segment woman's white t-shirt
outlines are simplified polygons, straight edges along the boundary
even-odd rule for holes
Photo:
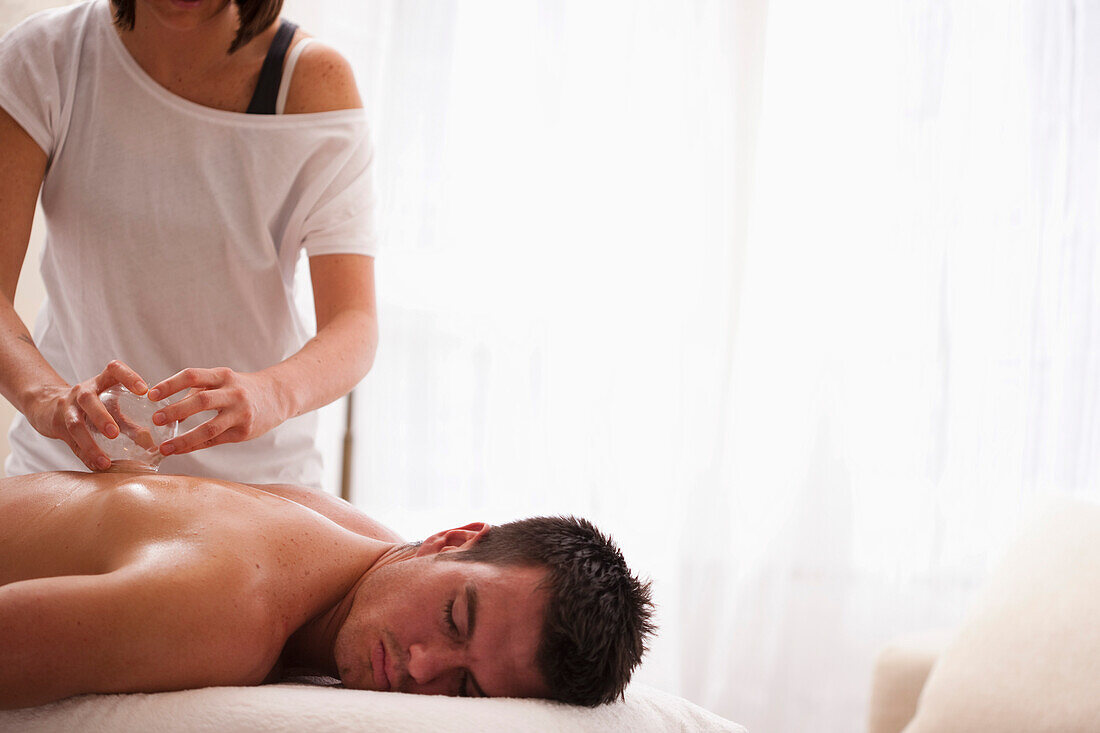
[[[204,107],[170,93],[147,75],[129,54],[114,28],[108,0],[93,1],[33,15],[0,39],[0,104],[49,156],[40,202],[48,229],[40,266],[48,297],[33,328],[36,346],[63,378],[74,384],[98,374],[111,359],[121,359],[152,384],[187,367],[227,367],[246,372],[270,367],[299,350],[311,335],[296,307],[293,292],[295,268],[303,249],[308,256],[341,253],[374,255],[372,153],[363,109],[294,115],[249,115]],[[315,444],[316,414],[294,418],[257,439],[165,458],[160,471],[254,482],[283,482],[320,487],[322,462]],[[7,474],[84,468],[64,442],[43,438],[20,414],[9,433],[12,452],[5,465]],[[204,412],[180,427],[186,431],[214,414]]]

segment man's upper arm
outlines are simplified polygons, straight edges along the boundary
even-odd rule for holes
[[[263,679],[280,650],[273,627],[262,622],[262,610],[241,587],[247,588],[246,576],[224,568],[191,564],[172,568],[166,563],[143,563],[100,575],[66,576],[27,580],[0,586],[0,709],[39,705],[76,694],[172,690],[223,684],[257,684]]]

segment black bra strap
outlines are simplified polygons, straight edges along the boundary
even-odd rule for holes
[[[298,26],[290,21],[282,20],[264,60],[257,85],[247,110],[247,114],[275,114],[278,94],[282,79],[283,63],[292,38]]]

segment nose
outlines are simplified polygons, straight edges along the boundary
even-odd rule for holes
[[[428,694],[454,694],[465,663],[464,651],[460,648],[449,644],[414,644],[409,647],[407,671],[414,688],[408,691]]]

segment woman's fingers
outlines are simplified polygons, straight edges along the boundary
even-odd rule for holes
[[[147,386],[138,373],[119,360],[113,360],[106,367],[94,380],[97,394],[116,384],[121,384],[134,394],[141,395],[147,393]]]
[[[226,433],[231,421],[220,415],[203,423],[184,434],[161,444],[160,451],[163,455],[176,455],[188,453],[201,447],[205,447],[228,441],[218,439]]]
[[[113,439],[119,435],[119,427],[107,408],[99,398],[98,394],[90,388],[83,385],[77,385],[71,389],[75,402],[101,434]],[[81,420],[81,427],[85,427]]]
[[[226,369],[222,368],[211,369],[187,368],[159,383],[149,390],[149,398],[154,401],[162,400],[188,387],[212,388],[219,386],[224,382]]]
[[[102,471],[97,464],[98,459],[88,456],[81,448],[76,441],[69,436],[64,436],[61,440],[66,444],[77,458],[91,471]]]
[[[182,422],[195,415],[215,410],[217,414],[189,432],[160,444],[160,452],[164,455],[183,454],[222,444],[248,440],[264,433],[286,418],[280,415],[278,406],[271,398],[272,386],[270,380],[253,374],[238,373],[227,367],[211,368],[188,368],[153,386],[147,394],[151,400],[158,401],[185,389],[191,390],[178,401],[157,410],[151,417],[154,424],[163,425],[176,421]]]
[[[188,396],[172,404],[158,410],[153,414],[152,419],[155,425],[164,425],[174,421],[182,421],[194,415],[205,411],[217,409],[226,406],[225,396],[216,390],[195,390]]]
[[[64,418],[64,426],[68,433],[69,440],[66,441],[82,461],[92,470],[105,470],[110,467],[111,461],[104,451],[97,445],[85,421],[84,416],[80,409],[74,407],[66,411]]]
[[[120,428],[115,418],[99,398],[101,392],[116,384],[121,384],[135,394],[143,394],[147,388],[140,376],[123,362],[114,359],[95,379],[74,386],[71,391],[72,400],[83,414],[66,414],[65,423],[72,441],[70,448],[75,444],[78,457],[94,470],[104,470],[110,466],[110,459],[96,443],[89,428],[89,424],[108,438],[115,439],[120,433]]]
[[[38,432],[46,437],[62,440],[90,470],[104,470],[110,467],[110,457],[96,442],[95,433],[100,433],[112,440],[120,435],[120,416],[117,403],[105,404],[99,397],[105,390],[119,383],[138,396],[147,392],[147,386],[135,371],[118,359],[108,364],[100,374],[72,386],[59,384],[48,385],[23,413]]]

